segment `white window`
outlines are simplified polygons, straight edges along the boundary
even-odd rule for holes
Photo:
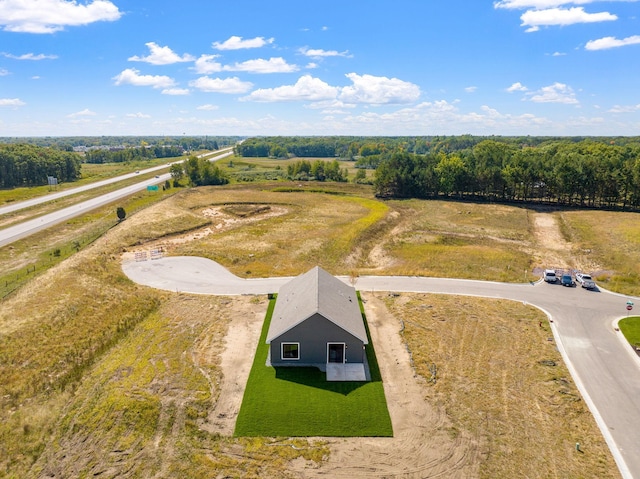
[[[300,347],[299,343],[281,343],[281,360],[298,360],[300,356],[299,355],[299,351]]]

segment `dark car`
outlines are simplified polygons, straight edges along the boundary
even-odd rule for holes
[[[575,282],[570,274],[563,274],[561,278],[561,282],[562,286],[566,286],[571,287],[575,286]]]

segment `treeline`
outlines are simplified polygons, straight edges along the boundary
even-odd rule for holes
[[[392,137],[348,137],[344,136],[332,137],[261,137],[249,138],[236,146],[236,154],[244,157],[299,158],[336,158],[359,161],[364,166],[369,166],[371,158],[384,154],[399,151],[416,154],[451,153],[471,149],[483,141],[491,140],[517,147],[534,147],[558,142],[569,143],[578,143],[587,139],[583,137],[532,137],[528,136],[512,137],[487,137],[467,135],[454,136]],[[640,137],[589,137],[591,141],[619,146],[640,142]]]
[[[443,196],[499,201],[539,202],[563,205],[574,205],[604,208],[638,209],[640,205],[640,142],[629,142],[620,147],[611,141],[599,142],[590,139],[577,142],[567,141],[546,142],[539,147],[519,146],[495,140],[485,140],[468,149],[453,153],[444,152],[419,155],[400,151],[381,155],[374,177],[375,194],[379,197],[392,198],[431,198]]]
[[[70,151],[78,147],[137,147],[146,145],[173,146],[179,146],[186,150],[196,151],[201,150],[213,150],[234,145],[244,138],[239,136],[189,136],[182,135],[178,136],[84,136],[62,137],[0,137],[0,143],[12,144],[23,143],[46,147],[53,147],[64,150]]]
[[[85,162],[97,164],[110,163],[118,163],[127,162],[135,160],[145,160],[159,158],[179,157],[183,155],[185,151],[182,146],[158,146],[149,146],[133,148],[111,149],[92,149],[85,152]]]
[[[48,176],[53,176],[60,182],[69,182],[77,180],[80,176],[82,159],[78,154],[53,148],[45,148],[27,144],[0,144],[0,188],[12,188],[24,186],[48,185]]]
[[[301,160],[287,165],[287,175],[289,179],[296,180],[306,180],[346,182],[348,178],[348,174],[347,169],[341,169],[338,160],[329,161],[319,160],[312,162],[306,160]]]

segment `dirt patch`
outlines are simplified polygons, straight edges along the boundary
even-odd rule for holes
[[[477,444],[468,434],[454,431],[443,408],[426,402],[424,379],[416,375],[412,368],[408,351],[400,336],[401,322],[389,313],[383,302],[374,294],[364,293],[365,309],[383,380],[384,388],[394,432],[394,438],[364,438],[330,439],[328,443],[331,453],[327,461],[318,466],[298,461],[292,464],[293,469],[306,477],[375,477],[414,478],[434,477],[465,478],[477,476],[479,461]]]
[[[256,215],[265,213],[270,211],[271,206],[267,205],[243,204],[238,204],[234,205],[225,206],[223,209],[224,212],[237,216],[241,218],[245,218]]]
[[[556,216],[552,213],[539,213],[532,213],[533,217],[533,232],[536,243],[536,260],[541,268],[569,269],[579,267],[576,263],[571,254],[573,245],[564,239],[559,226]]]
[[[143,246],[133,248],[123,253],[122,260],[131,260],[135,258],[136,253],[149,253],[153,251],[164,253],[169,252],[177,246],[203,239],[211,235],[226,231],[232,228],[258,221],[286,214],[290,211],[284,206],[246,205],[229,205],[205,208],[201,211],[202,215],[212,220],[211,225],[186,233],[145,243]],[[132,218],[127,221],[132,222]]]
[[[199,354],[205,357],[212,357],[220,353],[220,366],[222,373],[222,378],[216,392],[217,400],[205,421],[201,424],[201,428],[209,432],[229,436],[233,435],[236,419],[239,412],[242,399],[257,347],[266,309],[266,301],[256,299],[252,301],[234,302],[234,310],[230,317],[230,321],[222,352],[214,345],[215,349],[204,347],[199,349]]]

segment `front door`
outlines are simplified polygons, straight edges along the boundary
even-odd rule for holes
[[[327,363],[344,363],[345,355],[345,343],[328,343],[328,356]]]

